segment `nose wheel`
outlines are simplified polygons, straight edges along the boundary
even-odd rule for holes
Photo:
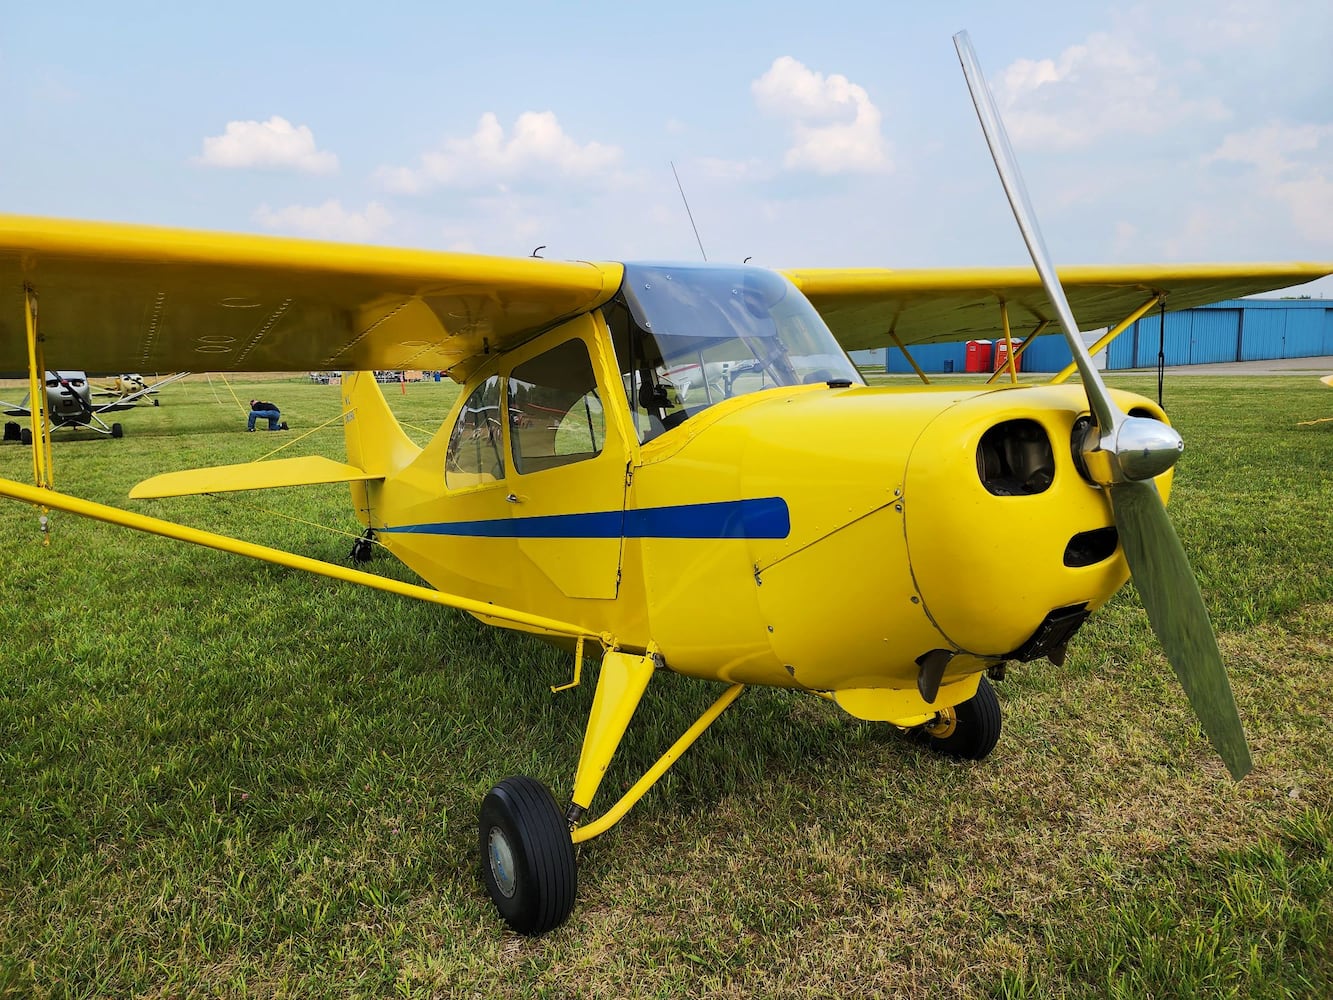
[[[1001,732],[1001,714],[997,696],[987,678],[983,675],[976,693],[972,698],[950,709],[943,710],[934,722],[926,724],[918,730],[929,748],[940,754],[958,759],[981,760],[988,756],[995,747]]]
[[[576,893],[576,865],[569,824],[550,791],[541,782],[526,776],[513,776],[490,790],[481,805],[479,824],[479,842],[483,883],[501,916],[513,930],[526,935],[540,935],[560,925],[571,913]]]

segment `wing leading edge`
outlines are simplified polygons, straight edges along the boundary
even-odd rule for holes
[[[992,268],[892,270],[878,269],[804,269],[783,271],[812,302],[845,350],[858,350],[886,346],[894,333],[907,345],[1004,337],[999,303],[1007,303],[1012,336],[1027,337],[1042,321],[1056,322],[1055,312],[1033,267]],[[1177,310],[1304,283],[1333,273],[1333,263],[1137,265],[1066,267],[1058,272],[1073,311],[1087,330],[1113,326],[1157,295],[1164,293],[1167,310]]]

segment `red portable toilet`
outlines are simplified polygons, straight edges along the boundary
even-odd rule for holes
[[[982,373],[990,371],[992,347],[990,340],[973,340],[966,343],[965,362],[965,371],[971,373]]]
[[[994,372],[1007,368],[1008,356],[1008,344],[1002,340],[996,340],[994,347]],[[1021,371],[1021,356],[1018,352],[1023,340],[1015,338],[1012,342],[1015,352],[1015,358],[1014,369],[1016,373]]]

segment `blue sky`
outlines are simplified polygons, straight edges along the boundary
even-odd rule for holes
[[[967,27],[1004,114],[1050,249],[1061,264],[1333,259],[1333,5],[1323,2],[1004,3],[489,3],[271,3],[25,3],[6,13],[0,47],[7,139],[0,157],[0,211],[290,235],[503,254],[602,259],[697,259],[700,253],[669,164],[674,161],[709,258],[786,266],[968,266],[1027,262],[980,135],[950,39]],[[1329,278],[1315,292],[1333,298]]]

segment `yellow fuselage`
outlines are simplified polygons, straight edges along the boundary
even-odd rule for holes
[[[623,414],[607,405],[607,446],[592,460],[450,491],[443,481],[447,437],[467,390],[433,441],[420,451],[382,424],[392,419],[374,382],[366,375],[346,385],[350,458],[357,460],[356,433],[375,436],[385,482],[352,487],[358,510],[386,547],[438,589],[587,626],[629,651],[656,647],[671,670],[702,678],[829,692],[854,715],[910,724],[972,695],[981,671],[1013,656],[1057,608],[1101,606],[1128,578],[1115,536],[1106,496],[1078,473],[1069,443],[1086,401],[1079,387],[941,388],[785,387],[725,400],[641,446]],[[984,484],[978,451],[988,430],[1011,421],[1038,425],[1050,442],[1048,481],[1037,491],[1000,496]],[[952,654],[937,700],[928,704],[917,692],[920,659],[935,649]],[[1073,539],[1100,537],[1103,547],[1068,564]],[[1122,407],[1162,418],[1160,410],[1145,399],[1118,393]]]

